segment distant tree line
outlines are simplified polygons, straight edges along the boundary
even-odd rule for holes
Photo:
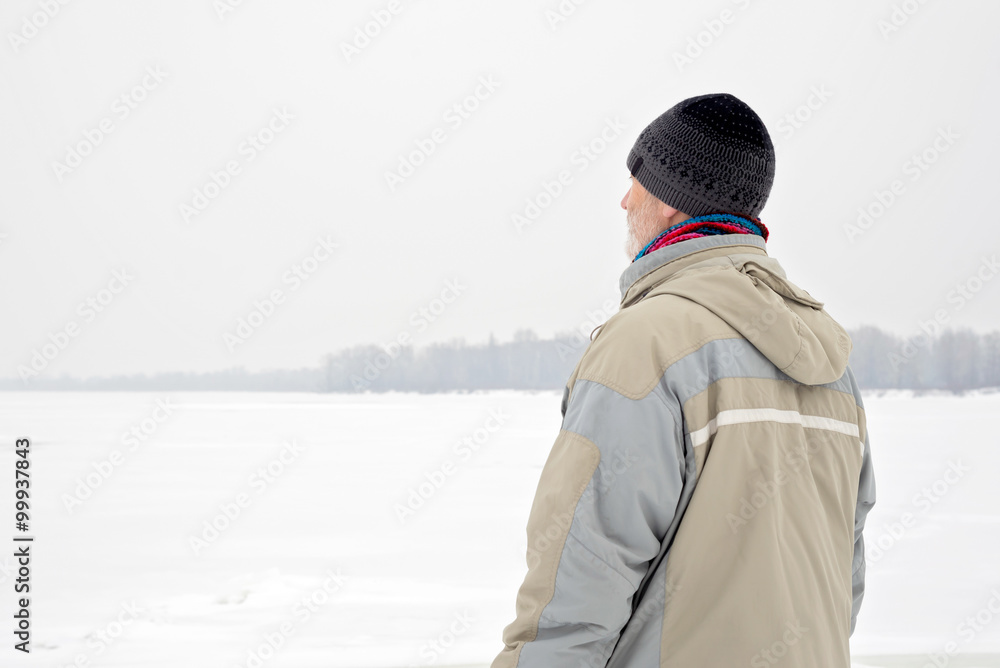
[[[201,374],[173,373],[76,379],[65,376],[33,379],[27,387],[16,379],[0,380],[0,390],[214,391],[382,392],[387,391],[439,392],[500,389],[561,390],[589,342],[588,333],[563,333],[551,339],[540,339],[530,330],[519,330],[510,342],[499,343],[491,336],[487,343],[469,345],[460,339],[419,348],[407,347],[355,346],[327,356],[319,367],[257,372],[235,369]],[[932,338],[923,334],[904,339],[870,325],[851,331],[853,345],[850,363],[862,389],[900,389],[961,391],[1000,386],[1000,330],[980,335],[970,330],[944,330]]]
[[[954,392],[987,387],[1000,387],[1000,331],[979,334],[967,329],[946,329],[934,337],[922,334],[907,338],[896,337],[870,325],[850,332],[853,343],[850,364],[861,388],[882,388],[935,389],[950,390]]]

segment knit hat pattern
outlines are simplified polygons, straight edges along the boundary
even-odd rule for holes
[[[730,94],[709,94],[686,99],[664,112],[641,132],[627,158],[627,168],[642,186],[661,201],[690,216],[726,212],[757,218],[766,203],[774,180],[775,156],[772,141],[762,120],[748,105]]]

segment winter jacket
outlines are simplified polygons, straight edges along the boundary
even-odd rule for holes
[[[791,282],[758,235],[728,234],[687,240],[657,250],[632,263],[621,277],[621,309],[597,330],[563,391],[561,428],[541,473],[527,525],[527,573],[516,597],[516,618],[503,630],[504,647],[491,667],[549,668],[589,666],[711,668],[787,666],[793,668],[849,668],[849,643],[863,595],[865,568],[862,529],[876,496],[863,401],[848,361],[851,339],[814,298]]]

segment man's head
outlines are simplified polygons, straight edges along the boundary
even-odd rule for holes
[[[627,250],[638,244],[637,253],[660,231],[689,217],[723,212],[756,218],[765,205],[773,183],[775,168],[774,148],[764,123],[752,109],[736,97],[728,94],[709,94],[686,99],[666,111],[642,131],[629,154],[626,163],[632,177],[632,186],[621,205],[627,210],[630,230],[635,229],[637,239],[627,241]]]

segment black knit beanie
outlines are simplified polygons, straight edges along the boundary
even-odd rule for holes
[[[641,132],[627,158],[627,168],[646,190],[668,205],[692,217],[709,213],[728,212],[756,218],[766,203],[773,183],[775,167],[774,148],[764,123],[748,105],[730,94],[710,94],[685,99],[662,114]]]

